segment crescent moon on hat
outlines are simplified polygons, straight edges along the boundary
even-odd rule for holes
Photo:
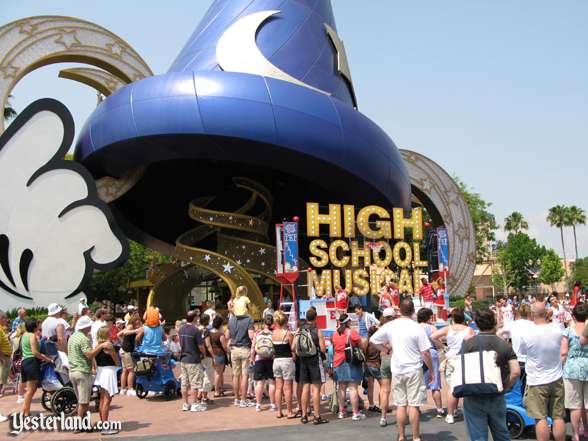
[[[280,69],[273,64],[262,54],[257,45],[256,36],[259,26],[268,18],[280,12],[276,10],[269,10],[250,14],[236,21],[225,31],[218,41],[216,49],[216,56],[219,66],[225,71],[245,73],[269,77],[289,82],[328,95],[329,93],[314,87],[295,78]]]

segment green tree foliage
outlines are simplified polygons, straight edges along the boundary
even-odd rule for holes
[[[113,270],[107,271],[95,271],[86,291],[90,301],[99,300],[109,300],[115,303],[127,303],[132,293],[129,286],[132,281],[144,279],[147,277],[147,272],[152,262],[160,263],[170,260],[166,257],[134,241],[129,241],[130,250],[128,259],[123,265]]]
[[[587,218],[584,210],[576,206],[572,206],[567,208],[567,215],[566,222],[567,226],[571,226],[573,229],[574,240],[575,250],[575,260],[578,260],[578,251],[576,231],[576,226],[581,225],[586,225]]]
[[[10,103],[9,99],[13,97],[10,94],[8,99],[7,104],[4,108],[3,115],[4,121],[7,122],[11,120],[17,116],[17,113]]]
[[[565,270],[561,262],[559,255],[553,250],[549,249],[543,257],[542,256],[539,277],[540,282],[547,285],[552,285],[560,281],[565,275]]]
[[[549,209],[549,212],[547,218],[547,222],[549,222],[551,226],[556,227],[560,229],[562,248],[564,261],[567,261],[566,254],[564,236],[563,231],[563,227],[569,225],[569,220],[568,211],[567,207],[561,205],[557,205]]]
[[[488,258],[490,254],[490,244],[495,241],[495,232],[498,228],[495,217],[489,210],[492,204],[484,200],[479,193],[476,193],[457,177],[453,177],[459,187],[461,192],[467,203],[471,214],[475,230],[477,254],[477,263],[482,262]]]
[[[498,271],[502,280],[495,280],[502,283],[501,289],[505,286],[514,288],[518,291],[522,291],[527,287],[532,286],[535,282],[534,276],[540,266],[541,260],[546,253],[545,247],[539,245],[535,239],[531,238],[526,234],[521,232],[509,234],[507,241],[499,246],[497,251]]]
[[[588,257],[582,258],[584,259],[579,259],[575,262],[573,266],[573,270],[571,278],[572,282],[580,281],[583,286],[588,286]]]
[[[528,223],[520,212],[515,211],[508,216],[504,221],[504,230],[507,232],[518,233],[524,230],[528,230],[529,226]]]

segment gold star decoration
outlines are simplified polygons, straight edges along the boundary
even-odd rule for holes
[[[27,35],[32,35],[35,30],[36,30],[37,26],[28,21],[22,22],[24,23],[19,24],[19,33],[23,34],[24,33],[29,34]]]
[[[121,58],[125,48],[116,42],[112,42],[114,43],[110,43],[106,44],[106,46],[111,53],[115,56],[119,58]]]
[[[68,30],[62,30],[58,37],[53,42],[61,44],[66,47],[65,48],[69,49],[74,46],[81,46],[81,43],[76,34],[76,30],[66,31]]]

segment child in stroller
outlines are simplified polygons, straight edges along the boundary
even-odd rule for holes
[[[47,410],[57,414],[62,412],[66,415],[72,415],[76,413],[78,402],[69,377],[69,364],[67,354],[60,351],[57,355],[53,356],[54,363],[44,363],[41,367],[42,378],[41,383],[41,387],[43,391],[41,399],[42,406]],[[99,395],[97,386],[93,386],[91,398],[95,403],[97,410],[99,406]]]

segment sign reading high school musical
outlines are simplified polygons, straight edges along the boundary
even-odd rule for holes
[[[318,203],[308,202],[306,206],[306,233],[309,239],[309,261],[313,268],[309,273],[309,288],[314,289],[316,296],[331,296],[338,286],[358,295],[378,294],[383,283],[390,279],[397,283],[400,292],[413,293],[419,289],[423,268],[428,267],[428,262],[421,259],[421,250],[420,245],[424,235],[421,208],[413,208],[407,218],[402,208],[393,208],[391,212],[380,206],[370,205],[357,210],[354,205],[329,204],[328,211],[320,208]]]

